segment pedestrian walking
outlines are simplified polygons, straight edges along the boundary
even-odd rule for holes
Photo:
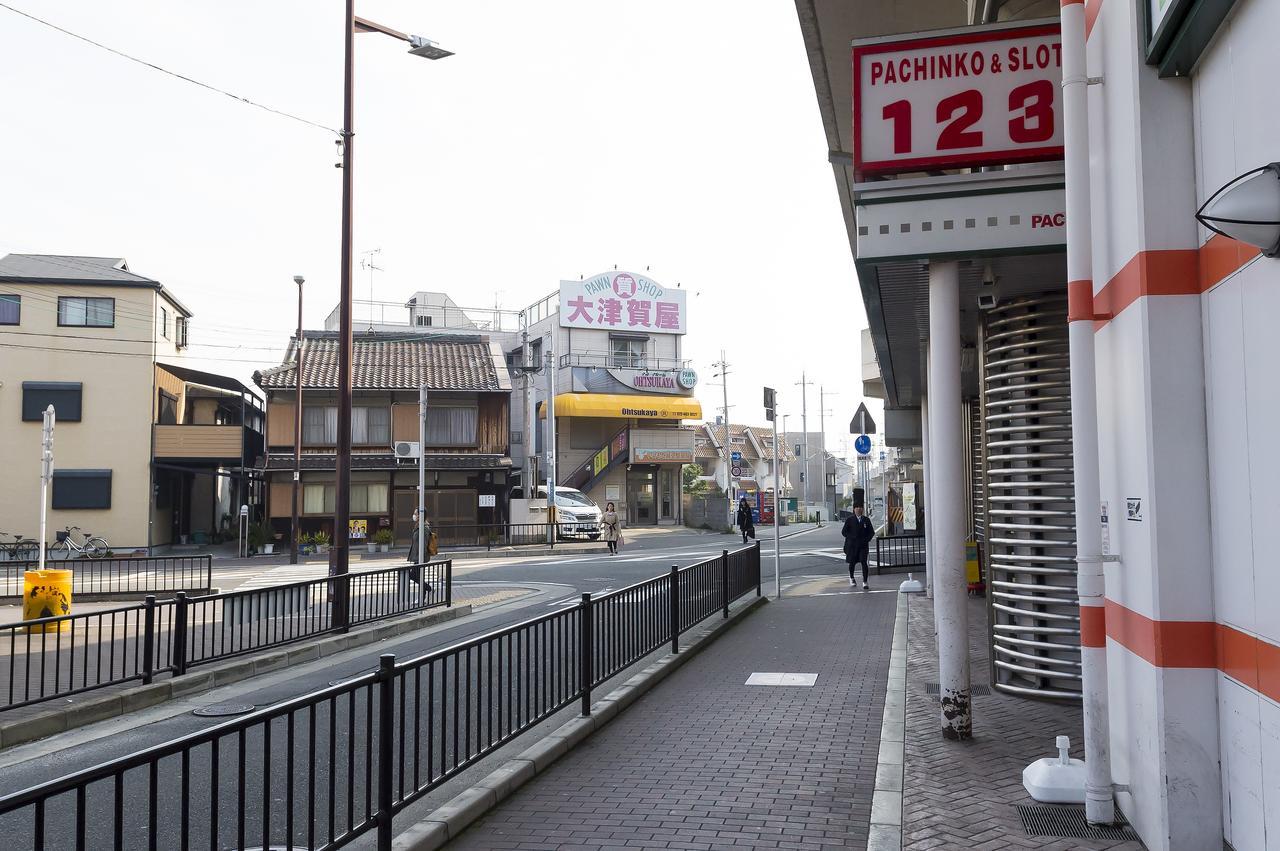
[[[616,554],[621,540],[619,518],[613,502],[608,502],[602,516],[603,536],[608,545],[611,554]]]
[[[846,519],[842,528],[844,540],[843,548],[849,569],[851,587],[857,587],[856,568],[861,564],[862,582],[862,590],[869,589],[868,579],[869,545],[876,533],[870,519],[864,516],[862,505],[854,505],[853,515]]]
[[[743,543],[748,543],[748,538],[755,539],[755,534],[753,512],[748,502],[747,498],[743,496],[740,501],[737,512],[736,519],[736,524],[741,531]]]
[[[414,510],[412,517],[413,526],[411,534],[411,542],[408,554],[408,561],[410,565],[417,565],[416,569],[410,570],[409,575],[410,579],[419,585],[420,589],[424,589],[429,593],[434,590],[430,582],[423,583],[423,569],[419,562],[419,554],[420,550],[419,539],[418,510]],[[427,542],[426,550],[428,558],[436,554],[434,544],[435,534],[432,530],[429,521],[424,519],[422,526],[425,531]]]

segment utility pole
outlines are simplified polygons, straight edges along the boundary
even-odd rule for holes
[[[535,436],[536,414],[533,387],[533,375],[538,366],[533,363],[528,331],[528,313],[522,310],[520,317],[522,328],[522,350],[524,432],[524,452],[522,482],[522,490],[526,499],[534,499],[536,492],[536,483],[534,479],[536,444]]]
[[[428,390],[425,383],[425,375],[419,375],[419,452],[418,475],[418,506],[416,527],[418,544],[418,563],[424,564],[430,561],[429,544],[425,531],[426,520],[425,515],[425,450],[428,409]]]
[[[810,458],[808,442],[807,417],[807,386],[812,383],[807,381],[806,375],[802,371],[802,380],[798,383],[802,389],[802,429],[803,463],[802,468],[803,500],[802,517],[805,521],[809,516],[809,464]]]
[[[764,387],[764,399],[766,418],[772,423],[773,435],[773,443],[772,447],[774,488],[773,509],[774,542],[775,546],[774,558],[775,576],[775,599],[781,599],[780,570],[780,545],[779,516],[781,509],[781,497],[779,473],[779,456],[776,405],[776,391],[772,388]]]
[[[293,279],[298,289],[298,314],[295,344],[295,373],[294,462],[292,497],[292,511],[290,564],[298,564],[300,541],[300,477],[302,425],[303,324],[302,313],[304,276],[296,275]]]
[[[720,377],[723,394],[723,421],[724,435],[722,448],[725,473],[725,490],[727,502],[727,522],[732,526],[734,499],[732,483],[731,440],[731,431],[729,421],[729,407],[727,399],[727,376],[729,372],[729,365],[726,360],[725,352],[722,348],[720,361],[712,365],[721,370],[712,377]]]
[[[548,450],[546,479],[547,483],[548,529],[549,538],[548,543],[554,545],[557,528],[556,506],[557,456],[557,443],[555,409],[557,363],[555,359],[555,342],[556,326],[552,326],[548,338],[547,364],[548,378],[547,418],[549,435],[547,443]]]

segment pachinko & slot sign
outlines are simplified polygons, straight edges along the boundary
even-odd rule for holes
[[[1061,159],[1063,155],[1060,28],[1056,21],[941,31],[902,37],[864,39],[853,41],[854,166],[859,176]]]

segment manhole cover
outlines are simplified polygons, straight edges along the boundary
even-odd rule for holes
[[[814,673],[763,673],[757,672],[751,674],[745,685],[776,686],[787,686],[810,687],[814,686],[818,675]]]
[[[192,714],[203,717],[213,717],[232,716],[244,714],[250,712],[254,709],[254,705],[250,704],[234,703],[224,703],[222,704],[215,704],[194,710]]]
[[[1116,811],[1117,824],[1110,826],[1093,826],[1087,823],[1084,805],[1016,805],[1025,832],[1028,836],[1120,841],[1140,839],[1135,831],[1129,826],[1120,812]]]
[[[983,684],[974,684],[970,686],[971,696],[989,696],[991,693],[990,686]],[[940,683],[926,683],[925,689],[927,694],[934,695],[940,695]]]

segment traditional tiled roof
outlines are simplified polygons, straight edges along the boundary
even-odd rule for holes
[[[354,388],[365,390],[416,390],[424,384],[428,390],[451,391],[499,391],[511,389],[504,365],[501,370],[488,341],[474,338],[448,338],[408,339],[398,334],[359,334],[354,341],[352,380]],[[337,332],[308,332],[304,334],[303,359],[303,387],[308,388],[336,388],[338,383],[339,345]],[[282,365],[256,372],[253,379],[263,389],[292,389],[295,385],[295,337],[290,342]]]
[[[758,460],[760,456],[750,438],[755,439],[766,454],[765,460],[771,460],[772,446],[772,429],[730,424],[731,451],[741,451],[746,460]],[[708,423],[698,429],[698,439],[695,439],[695,457],[708,459],[722,457],[724,450],[715,444],[723,445],[724,435],[724,425]],[[785,437],[780,435],[779,457],[780,461],[791,461],[793,454],[785,441]],[[716,443],[710,443],[708,438],[714,438]]]

